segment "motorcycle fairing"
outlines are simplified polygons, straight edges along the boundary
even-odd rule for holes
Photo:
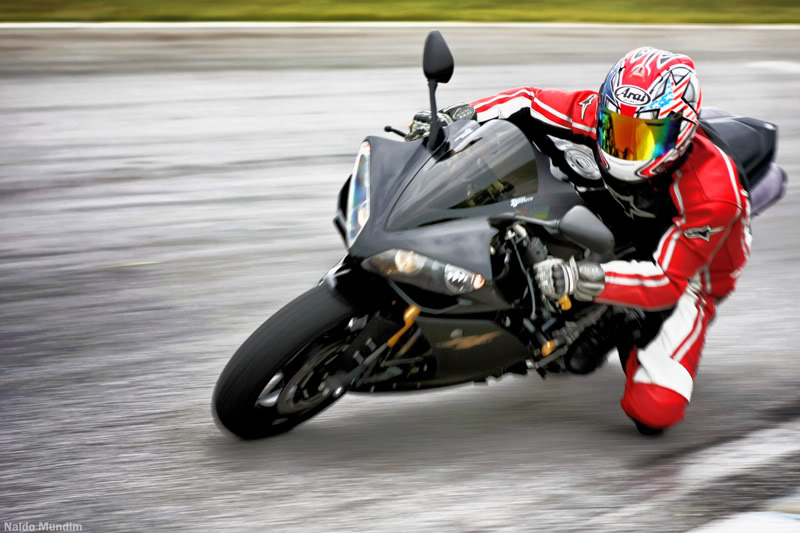
[[[393,206],[386,225],[387,231],[415,228],[460,218],[489,216],[512,211],[522,215],[546,219],[553,216],[552,208],[560,204],[557,197],[564,195],[567,208],[575,204],[575,193],[573,187],[552,177],[550,159],[540,153],[518,127],[507,121],[495,120],[479,126],[474,122],[450,125],[460,128],[448,133],[448,147],[426,162]]]
[[[416,321],[431,349],[425,356],[424,371],[407,377],[367,383],[361,388],[353,388],[357,392],[388,392],[400,390],[418,390],[448,386],[480,379],[494,375],[499,376],[515,365],[523,364],[528,351],[518,338],[491,320],[420,316]]]
[[[457,265],[492,279],[488,242],[497,231],[487,223],[488,216],[511,212],[541,218],[559,217],[580,201],[571,186],[551,176],[549,158],[537,150],[517,127],[506,121],[491,121],[481,126],[473,121],[462,120],[445,127],[446,145],[432,156],[420,141],[407,143],[378,137],[367,137],[371,145],[370,177],[370,218],[349,251],[354,258],[363,259],[393,248],[411,250],[440,261]],[[344,221],[344,208],[347,183],[341,195],[337,220]]]

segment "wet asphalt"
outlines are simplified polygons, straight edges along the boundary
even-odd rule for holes
[[[424,394],[346,397],[326,413],[282,437],[243,443],[220,432],[210,416],[210,396],[218,374],[237,346],[270,314],[309,287],[344,254],[331,222],[336,196],[362,138],[389,124],[402,128],[428,100],[419,62],[426,28],[347,28],[332,29],[168,30],[0,30],[0,514],[3,522],[70,522],[101,532],[160,531],[682,531],[734,510],[743,510],[800,485],[797,449],[771,447],[771,429],[800,438],[799,286],[800,238],[796,180],[783,201],[753,223],[754,253],[736,294],[723,305],[711,332],[687,420],[658,440],[640,438],[618,407],[624,376],[613,361],[589,378],[518,378]],[[597,86],[608,68],[631,47],[649,44],[688,53],[697,59],[706,104],[776,122],[782,130],[778,160],[792,176],[800,176],[799,30],[696,29],[444,28],[457,63],[454,78],[438,92],[441,103],[469,100],[522,84],[575,89]],[[763,436],[764,460],[737,468],[736,460],[710,468],[708,450],[754,433]]]

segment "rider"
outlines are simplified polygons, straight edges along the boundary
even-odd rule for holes
[[[514,88],[472,103],[478,122],[501,118],[513,121],[542,149],[553,146],[552,137],[591,148],[606,190],[623,208],[627,226],[642,260],[612,261],[603,264],[550,258],[535,265],[535,278],[544,295],[555,300],[569,294],[580,300],[600,302],[645,311],[644,330],[652,331],[627,353],[620,353],[627,376],[621,407],[642,428],[660,430],[681,421],[691,397],[696,373],[709,324],[715,316],[715,306],[735,289],[736,280],[749,257],[751,237],[749,231],[749,198],[732,159],[709,139],[709,133],[698,127],[702,91],[690,57],[643,46],[630,52],[612,68],[598,91],[585,90],[576,92],[530,87]],[[554,157],[554,165],[566,169],[568,165]]]

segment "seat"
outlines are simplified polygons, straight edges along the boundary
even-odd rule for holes
[[[747,181],[745,185],[749,190],[757,184],[767,173],[775,154],[777,143],[777,127],[773,124],[749,117],[723,116],[715,112],[710,119],[705,114],[701,116],[700,126],[708,137],[728,154],[736,163],[740,173],[744,172]]]

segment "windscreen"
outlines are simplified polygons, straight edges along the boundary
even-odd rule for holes
[[[447,140],[452,148],[441,157],[429,160],[410,183],[395,206],[389,218],[389,229],[403,229],[472,215],[461,211],[509,201],[515,198],[534,195],[538,189],[538,175],[534,152],[529,141],[517,127],[505,121],[493,120],[480,127],[476,124]]]

